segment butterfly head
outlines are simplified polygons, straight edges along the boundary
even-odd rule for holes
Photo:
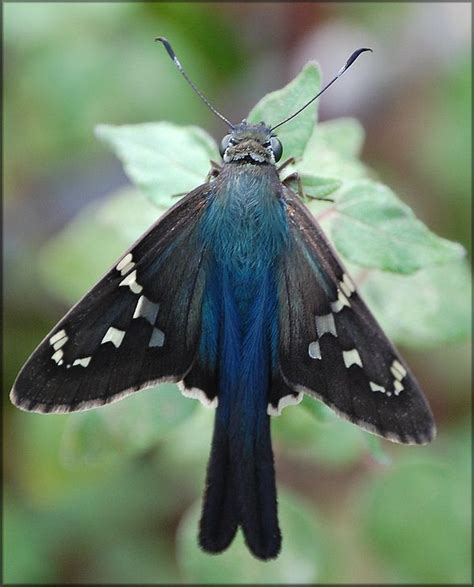
[[[255,165],[274,164],[281,158],[283,149],[281,143],[273,133],[275,129],[290,121],[311,104],[335,82],[356,60],[362,52],[373,51],[368,48],[361,48],[354,51],[341,69],[337,72],[336,76],[321,89],[318,93],[292,114],[271,128],[263,122],[256,125],[250,124],[244,119],[240,124],[235,125],[212,106],[208,99],[196,86],[188,76],[167,39],[163,37],[158,37],[154,40],[161,42],[165,48],[170,58],[193,90],[200,97],[210,110],[228,126],[231,132],[222,139],[220,147],[220,152],[225,163],[249,163]]]
[[[220,152],[225,163],[248,163],[256,165],[273,164],[277,162],[281,157],[282,153],[282,146],[277,137],[273,135],[271,129],[262,122],[256,125],[250,124],[245,119],[239,124],[234,126],[229,134],[222,139],[220,147]]]

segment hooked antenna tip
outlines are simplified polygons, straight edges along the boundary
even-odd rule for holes
[[[156,43],[157,41],[162,43],[171,59],[173,60],[175,59],[175,55],[173,50],[168,40],[164,37],[159,36],[154,39]]]
[[[206,97],[193,82],[188,76],[180,62],[177,57],[170,43],[165,37],[160,36],[153,39],[162,43],[166,50],[169,56],[182,75],[193,90],[203,101],[211,111],[227,124],[231,128],[233,128],[233,124],[225,117],[216,110],[209,101]]]
[[[351,55],[346,63],[346,68],[348,68],[363,52],[372,52],[374,51],[370,48],[360,48],[352,53],[352,55]]]
[[[344,65],[337,73],[333,79],[328,83],[310,100],[292,115],[284,120],[278,124],[272,127],[272,131],[291,120],[307,107],[326,91],[336,80],[342,76],[345,72],[355,61],[359,57],[361,53],[369,51],[372,52],[372,49],[368,48],[360,48],[353,52],[348,59]]]

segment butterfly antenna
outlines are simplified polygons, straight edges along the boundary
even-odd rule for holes
[[[169,42],[166,38],[162,37],[158,37],[154,40],[161,42],[165,48],[169,56],[185,79],[194,91],[202,100],[206,104],[210,110],[228,125],[232,130],[235,126],[225,117],[214,108],[206,97],[196,86],[189,77],[182,66]]]
[[[338,72],[334,78],[318,93],[310,100],[304,105],[296,112],[272,128],[271,131],[272,131],[291,120],[299,114],[306,108],[326,91],[337,79],[341,77],[344,73],[356,60],[362,53],[367,51],[372,52],[372,49],[368,48],[360,48],[353,52],[345,64]]]

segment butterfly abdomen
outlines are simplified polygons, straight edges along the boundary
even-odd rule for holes
[[[277,517],[275,481],[269,422],[267,408],[272,365],[271,361],[272,353],[271,322],[275,315],[274,309],[275,293],[270,272],[259,283],[253,303],[246,316],[240,310],[232,285],[232,278],[226,270],[221,275],[222,312],[220,322],[217,371],[218,375],[218,402],[203,514],[201,522],[200,543],[204,549],[213,552],[224,550],[231,542],[239,524],[242,528],[247,544],[256,555],[264,559],[275,557],[279,553],[281,540]]]

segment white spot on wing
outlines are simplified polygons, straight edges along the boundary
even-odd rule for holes
[[[343,351],[343,357],[346,368],[349,368],[352,364],[356,364],[362,367],[362,363],[361,358],[357,350],[358,349],[354,349],[347,351]]]
[[[401,381],[403,378],[397,368],[394,368],[393,362],[392,364],[391,371],[394,376],[393,385],[393,390],[386,389],[380,385],[370,382],[370,386],[373,391],[380,391],[386,394],[387,397],[391,397],[392,395],[397,396],[405,389]],[[406,375],[406,370],[400,364],[398,361],[393,361],[400,365]]]
[[[90,355],[89,357],[79,358],[75,360],[74,359],[73,366],[78,366],[87,367],[90,362],[92,357]]]
[[[396,380],[394,382],[394,394],[398,396],[401,391],[403,391],[404,387],[402,383],[400,381]]]
[[[352,292],[356,291],[355,290],[355,286],[354,284],[347,274],[344,274],[343,277],[343,281],[346,285],[348,289]]]
[[[155,327],[154,326],[152,333],[148,347],[162,347],[164,343],[165,337],[164,332],[159,329]]]
[[[339,286],[343,292],[344,292],[345,296],[350,297],[350,296],[352,292],[351,291],[344,282],[340,282],[339,285]]]
[[[53,348],[55,351],[59,349],[65,345],[69,337],[65,336],[53,343]]]
[[[347,274],[343,274],[343,278],[341,282],[339,283],[339,287],[345,295],[348,299],[349,298],[355,290],[355,287],[352,281]]]
[[[331,303],[331,308],[333,312],[340,312],[343,308],[345,306],[350,307],[350,304],[347,298],[341,290],[338,290],[338,299],[334,302]]]
[[[159,308],[159,304],[153,303],[149,299],[142,295],[139,299],[133,315],[133,319],[141,317],[145,318],[151,325],[154,325],[158,312]]]
[[[102,340],[100,344],[104,344],[108,342],[112,342],[117,349],[120,345],[125,335],[125,331],[112,327],[110,327],[107,331]]]
[[[316,321],[316,327],[319,339],[327,332],[331,334],[337,338],[337,334],[333,315],[331,313],[329,314],[315,317]]]
[[[136,264],[132,261],[133,257],[131,253],[129,253],[117,264],[116,268],[122,275],[126,275],[127,272]]]
[[[51,337],[49,342],[52,345],[61,339],[65,337],[66,337],[66,332],[64,329],[59,331],[56,334]]]
[[[289,394],[281,398],[280,399],[276,408],[270,403],[268,404],[267,409],[267,414],[271,416],[277,416],[281,415],[282,409],[290,405],[295,405],[299,404],[302,400],[304,395],[303,392],[299,392],[295,397],[295,395]]]
[[[377,384],[371,381],[370,380],[369,384],[372,391],[379,391],[383,393],[386,391],[384,387]]]
[[[140,293],[143,289],[141,285],[137,283],[136,278],[136,270],[135,270],[128,275],[120,282],[119,286],[128,286],[132,292],[136,294]]]
[[[406,376],[407,372],[405,368],[403,366],[399,361],[395,359],[392,364],[391,368],[391,372],[395,378],[396,379],[400,381]]]
[[[403,376],[404,376],[408,373],[407,372],[403,366],[399,361],[395,359],[393,362],[393,366],[398,370],[400,371]]]
[[[59,349],[51,356],[52,360],[56,362],[59,365],[61,361],[62,363],[63,354],[63,350]]]
[[[309,356],[313,359],[322,359],[321,355],[320,346],[318,341],[314,341],[309,344],[308,350]]]

